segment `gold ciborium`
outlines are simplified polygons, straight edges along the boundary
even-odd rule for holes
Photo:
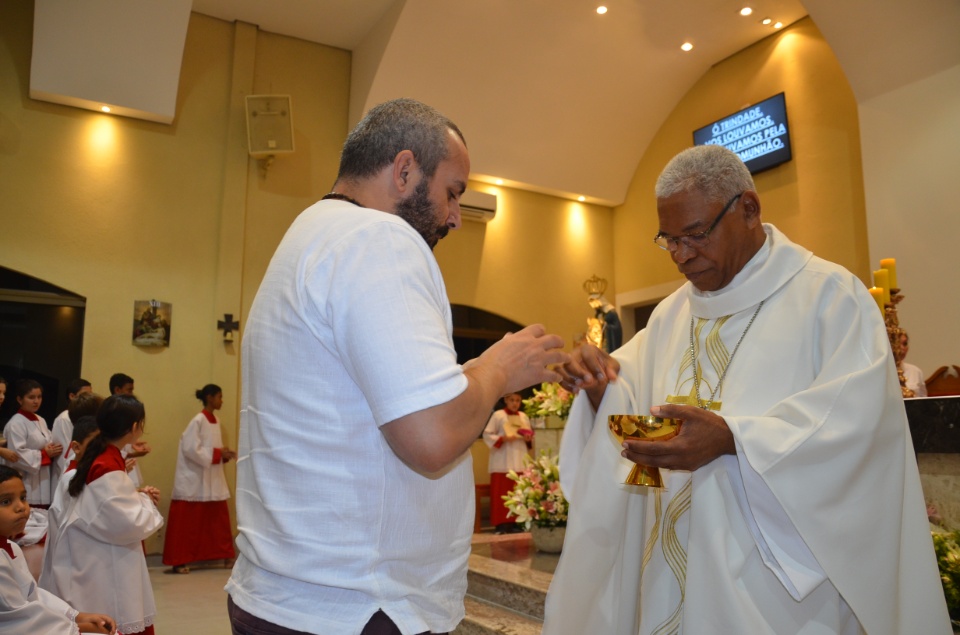
[[[608,426],[611,432],[622,442],[628,439],[633,440],[640,439],[650,441],[664,441],[675,437],[680,428],[680,420],[652,416],[630,415],[608,415]],[[635,464],[623,484],[660,488],[664,487],[659,468]]]

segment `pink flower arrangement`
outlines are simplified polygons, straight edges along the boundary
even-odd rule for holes
[[[508,511],[508,517],[512,517],[528,531],[534,524],[541,527],[565,527],[569,505],[563,494],[559,481],[559,469],[557,463],[557,457],[544,450],[536,460],[526,456],[524,469],[519,473],[510,470],[507,477],[516,483],[511,493],[503,497]]]
[[[563,388],[557,383],[542,383],[540,389],[534,389],[533,396],[522,401],[525,414],[531,418],[541,418],[554,415],[565,421],[568,416],[574,395]]]

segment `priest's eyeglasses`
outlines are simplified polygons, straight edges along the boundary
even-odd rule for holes
[[[687,234],[677,237],[672,237],[660,231],[654,238],[655,244],[662,249],[672,251],[679,248],[681,241],[686,247],[696,249],[704,247],[709,244],[709,237],[727,212],[743,194],[743,192],[737,194],[728,201],[719,214],[709,227],[704,231],[699,233]]]

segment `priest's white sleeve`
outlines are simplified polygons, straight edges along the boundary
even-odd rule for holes
[[[742,448],[737,441],[737,457],[723,457],[742,514],[753,536],[765,564],[777,577],[795,600],[801,601],[828,577],[765,482],[750,465],[743,453]]]

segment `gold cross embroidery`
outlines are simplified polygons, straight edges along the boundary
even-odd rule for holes
[[[667,403],[672,404],[683,405],[698,406],[697,398],[694,389],[691,389],[690,395],[668,395],[666,399]],[[709,410],[714,411],[718,411],[721,409],[722,401],[716,400],[709,405]]]

